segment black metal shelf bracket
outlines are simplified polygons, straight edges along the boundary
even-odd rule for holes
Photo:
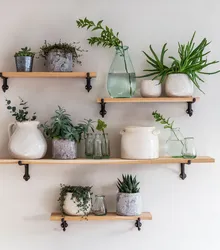
[[[3,84],[2,87],[3,92],[6,92],[9,88],[9,87],[7,83],[8,78],[3,76],[2,72],[0,72],[0,76],[3,80]]]
[[[68,224],[64,218],[62,218],[61,221],[61,227],[65,233],[67,226],[68,228]]]
[[[140,232],[142,225],[140,217],[136,220],[135,224],[135,228],[136,226],[138,228],[138,232],[139,230]]]
[[[86,84],[85,89],[89,92],[92,88],[91,83],[91,79],[90,74],[88,71],[86,78]]]
[[[100,115],[104,118],[104,117],[107,113],[106,109],[105,108],[106,103],[105,103],[104,99],[101,99],[100,105],[101,105]]]
[[[187,110],[186,111],[187,114],[191,117],[193,114],[192,104],[196,102],[196,98],[192,98],[194,99],[190,102],[187,102],[188,106]]]
[[[187,160],[189,161],[186,163],[181,163],[181,172],[179,176],[183,181],[187,176],[185,172],[185,164],[190,165],[191,164],[191,160]]]
[[[23,164],[22,161],[18,161],[18,165],[23,166],[24,166],[25,170],[25,173],[23,177],[24,180],[27,181],[30,179],[29,170],[29,164]]]

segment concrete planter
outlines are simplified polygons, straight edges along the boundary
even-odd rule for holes
[[[74,141],[66,140],[60,139],[62,140],[54,139],[52,141],[52,154],[54,159],[73,159],[77,158],[77,143]]]
[[[62,51],[52,51],[48,53],[47,59],[47,63],[48,71],[51,72],[72,72],[72,68],[73,64],[72,59],[72,53],[65,53]]]
[[[32,72],[33,64],[34,57],[28,56],[16,56],[15,59],[16,66],[17,72]]]
[[[140,193],[118,193],[117,196],[116,208],[116,212],[118,215],[127,216],[133,216],[140,215],[142,212],[142,201]]]

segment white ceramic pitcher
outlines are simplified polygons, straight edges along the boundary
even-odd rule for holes
[[[47,148],[47,144],[45,139],[43,135],[39,129],[38,128],[39,122],[37,121],[26,121],[24,122],[18,122],[10,124],[9,125],[8,129],[9,139],[9,143],[8,147],[9,151],[12,156],[12,157],[20,159],[38,159],[42,158],[46,154]]]

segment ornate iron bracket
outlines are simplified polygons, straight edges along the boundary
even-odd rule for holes
[[[89,71],[87,74],[86,80],[86,84],[85,89],[89,92],[92,88],[91,83],[91,79]]]
[[[65,233],[67,226],[68,228],[68,224],[64,218],[62,218],[61,221],[61,227]]]
[[[138,232],[139,230],[140,232],[142,225],[140,217],[136,220],[135,224],[135,228],[136,226],[138,228]]]
[[[29,164],[23,164],[22,161],[18,161],[18,165],[23,166],[24,166],[25,170],[25,173],[23,177],[24,180],[27,181],[30,179],[29,170]]]
[[[107,113],[106,109],[105,108],[106,102],[105,104],[104,99],[101,99],[100,105],[101,105],[100,115],[104,118],[104,117]]]
[[[2,72],[0,72],[0,76],[3,80],[3,84],[2,87],[3,92],[6,92],[9,88],[9,87],[7,83],[8,78],[3,76]]]
[[[187,102],[188,106],[187,110],[186,111],[187,114],[191,117],[193,114],[192,104],[196,102],[196,98],[192,98],[194,99],[190,102]]]
[[[190,165],[191,164],[191,160],[187,160],[189,161],[186,163],[181,163],[181,172],[179,176],[183,181],[187,176],[185,173],[185,164]]]

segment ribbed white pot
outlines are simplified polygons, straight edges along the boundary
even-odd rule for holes
[[[176,97],[188,97],[193,95],[194,89],[194,85],[193,83],[188,76],[189,75],[183,74],[169,74],[165,82],[165,91],[167,96]]]
[[[141,87],[140,92],[142,97],[158,97],[160,96],[162,92],[162,88],[159,80],[143,80],[141,83]]]

